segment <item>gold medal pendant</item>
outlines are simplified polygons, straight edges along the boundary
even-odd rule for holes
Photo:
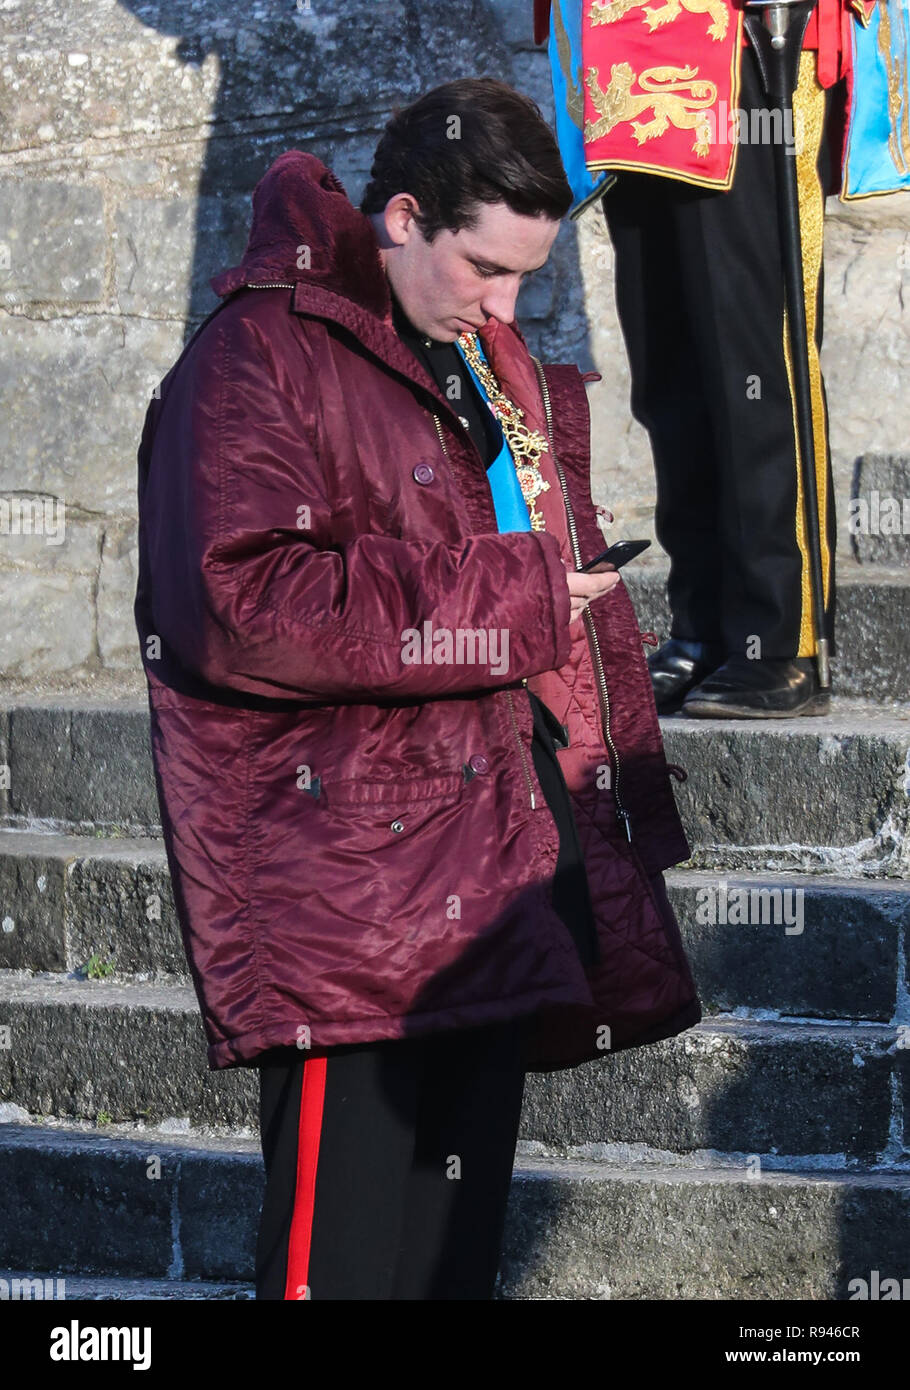
[[[550,489],[550,484],[540,475],[539,460],[542,453],[549,450],[549,442],[539,433],[531,430],[522,423],[524,411],[505,396],[495,376],[478,349],[476,334],[461,334],[458,341],[465,357],[481,382],[488,397],[490,405],[501,426],[514,463],[522,494],[527,505],[532,529],[538,531],[545,529],[545,521],[536,504],[537,497]]]

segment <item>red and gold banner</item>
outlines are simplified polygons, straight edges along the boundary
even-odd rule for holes
[[[589,170],[625,168],[665,174],[703,186],[728,188],[732,181],[735,158],[735,112],[739,94],[739,57],[742,40],[742,12],[727,0],[657,0],[650,5],[629,0],[582,0],[582,51],[585,159]]]

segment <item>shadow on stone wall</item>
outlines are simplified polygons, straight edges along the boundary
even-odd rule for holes
[[[252,189],[273,160],[287,148],[304,148],[316,154],[338,175],[356,206],[367,180],[374,147],[391,112],[432,87],[461,76],[494,75],[532,96],[552,122],[552,101],[545,50],[532,48],[530,5],[469,0],[455,4],[414,1],[377,6],[374,0],[355,0],[340,7],[331,0],[261,0],[250,10],[228,12],[215,0],[120,0],[121,6],[149,29],[178,40],[174,56],[180,65],[197,71],[213,57],[219,70],[196,188],[196,229],[184,341],[217,301],[208,283],[214,272],[239,260],[247,240]],[[567,223],[548,268],[522,291],[517,315],[533,348],[543,350],[542,336],[551,341],[566,294],[580,283],[575,230]],[[586,330],[580,336],[576,320],[573,348],[589,364]],[[160,248],[157,240],[135,247],[136,256],[158,256]],[[158,120],[173,135],[166,111]]]

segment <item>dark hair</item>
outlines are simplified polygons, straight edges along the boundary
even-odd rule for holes
[[[476,225],[479,204],[504,202],[516,214],[561,219],[574,201],[555,138],[535,101],[498,80],[486,78],[461,79],[436,87],[405,108],[396,110],[380,138],[360,207],[364,214],[380,213],[395,194],[409,192],[420,206],[416,221],[426,241],[431,243],[443,227],[453,232]]]

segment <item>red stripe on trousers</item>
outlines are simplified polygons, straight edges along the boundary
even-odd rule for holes
[[[307,1059],[302,1068],[301,1098],[298,1128],[297,1162],[294,1207],[289,1237],[285,1299],[297,1300],[308,1296],[308,1274],[313,1222],[315,1189],[325,1091],[327,1057]]]

